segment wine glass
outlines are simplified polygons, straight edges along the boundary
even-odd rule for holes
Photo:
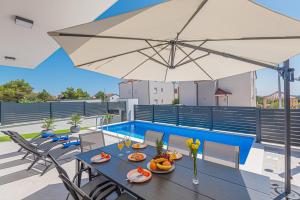
[[[122,140],[120,139],[117,144],[117,146],[120,152],[118,155],[121,156],[123,156],[122,151],[122,150],[124,146],[124,140]]]
[[[127,148],[126,154],[127,152],[128,154],[131,153],[130,148],[131,144],[131,140],[130,137],[126,137],[125,140],[125,145]]]

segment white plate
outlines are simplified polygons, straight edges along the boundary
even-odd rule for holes
[[[146,169],[144,169],[144,170],[149,172],[150,174],[151,175],[147,177],[140,174],[137,170],[138,169],[134,169],[130,171],[127,174],[127,179],[131,182],[138,183],[142,183],[147,181],[151,179],[152,175],[152,173]]]
[[[147,165],[147,170],[148,168],[151,172],[156,173],[162,174],[166,173],[170,173],[171,172],[175,169],[175,165],[173,164],[171,168],[169,168],[171,169],[167,171],[163,170],[152,170],[150,167],[150,162],[148,162]]]
[[[176,156],[175,160],[181,159],[183,156],[181,153],[177,152],[175,154]],[[167,154],[169,154],[171,156],[173,153],[174,155],[174,152],[170,151],[168,151]]]
[[[101,155],[96,155],[92,157],[91,160],[93,163],[101,163],[109,161],[111,159],[111,155],[110,158],[102,158]]]
[[[147,144],[143,143],[136,143],[131,146],[133,147],[131,148],[136,149],[142,149],[147,147]],[[136,144],[137,144],[141,145],[139,147],[135,147]]]
[[[147,156],[146,155],[146,154],[138,152],[137,151],[138,154],[142,154],[143,155],[143,159],[139,160],[132,159],[131,156],[133,154],[137,154],[135,153],[133,153],[128,155],[128,159],[131,161],[138,162],[145,160]]]

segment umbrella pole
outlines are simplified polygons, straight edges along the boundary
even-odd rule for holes
[[[289,60],[288,60],[284,62],[283,70],[284,88],[284,108],[285,128],[285,192],[287,195],[291,193],[291,162],[290,133],[290,81],[292,81],[292,72],[290,68],[289,67]]]

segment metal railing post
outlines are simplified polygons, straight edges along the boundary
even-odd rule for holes
[[[86,116],[86,101],[84,101],[83,104],[83,115]]]
[[[53,118],[53,113],[52,102],[50,102],[49,105],[49,110],[50,118]]]
[[[175,105],[176,107],[176,126],[180,125],[179,124],[179,106]]]
[[[214,123],[213,114],[214,116],[213,106],[210,107],[210,111],[211,115],[210,113],[211,117],[211,123],[210,130],[213,130],[214,128]]]
[[[257,108],[256,111],[256,141],[257,143],[261,143],[261,108]]]
[[[152,105],[152,122],[155,122],[155,115],[154,117],[155,113],[155,107],[156,106]]]

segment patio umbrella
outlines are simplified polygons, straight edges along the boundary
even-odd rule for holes
[[[300,22],[267,9],[251,1],[245,0],[228,0],[224,1],[216,0],[172,0],[167,2],[103,20],[80,25],[48,33],[65,49],[76,67],[101,73],[120,78],[128,79],[168,81],[214,80],[264,68],[270,68],[279,71],[285,80],[286,116],[286,193],[290,193],[290,172],[289,103],[289,83],[293,78],[293,69],[289,69],[289,63],[285,62],[284,68],[278,68],[279,64],[300,52]]]

